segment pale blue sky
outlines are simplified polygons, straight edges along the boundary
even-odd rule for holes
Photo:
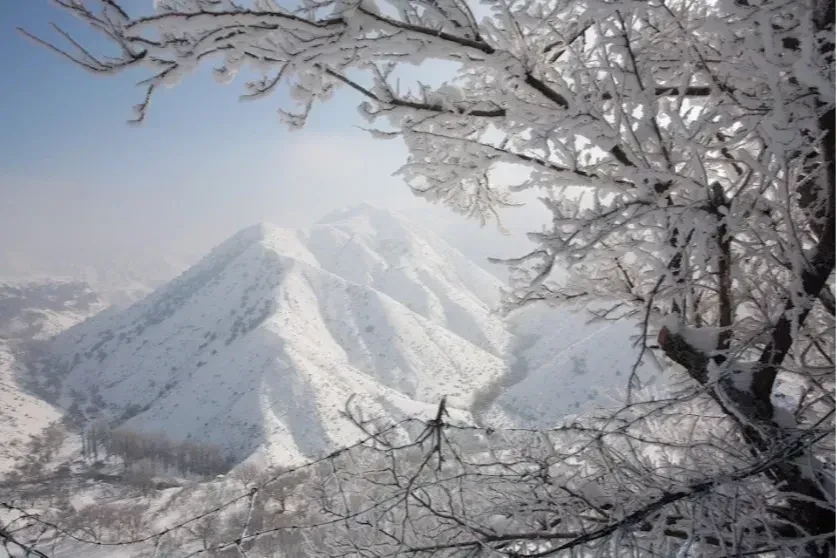
[[[373,139],[353,126],[365,124],[354,109],[360,100],[348,90],[317,110],[304,132],[288,132],[276,113],[280,99],[270,98],[254,103],[237,103],[240,81],[225,87],[217,85],[205,69],[176,87],[159,93],[143,127],[129,127],[126,122],[144,92],[134,84],[142,74],[127,74],[112,78],[95,77],[35,45],[14,30],[18,25],[40,36],[56,38],[48,24],[51,20],[72,31],[84,44],[99,38],[46,0],[2,0],[4,12],[0,30],[0,181],[0,257],[72,259],[93,251],[186,250],[202,252],[244,226],[263,220],[298,227],[336,208],[365,201],[392,208],[422,205],[392,173],[404,162],[405,152],[401,143]],[[149,9],[152,0],[126,0],[126,7]]]

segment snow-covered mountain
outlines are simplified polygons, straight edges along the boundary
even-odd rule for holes
[[[38,433],[49,424],[61,416],[61,411],[30,392],[25,383],[28,370],[22,361],[39,349],[38,345],[64,330],[101,311],[105,305],[86,283],[69,280],[52,279],[39,281],[0,280],[0,439],[4,440],[0,447],[0,471],[4,471],[25,448],[25,443],[30,435]]]
[[[577,412],[576,399],[589,400],[587,392],[621,384],[607,360],[587,361],[596,371],[586,379],[578,374],[577,351],[597,351],[603,342],[620,351],[603,329],[593,346],[584,344],[592,335],[579,315],[555,313],[566,333],[554,333],[555,324],[544,318],[523,329],[495,313],[501,282],[439,238],[393,214],[366,205],[334,213],[309,229],[293,230],[262,224],[240,231],[176,279],[127,309],[105,313],[61,334],[53,341],[47,375],[63,378],[63,405],[77,404],[89,417],[99,412],[124,420],[126,428],[219,445],[240,460],[259,452],[276,462],[297,462],[357,439],[359,432],[341,413],[351,394],[367,414],[392,418],[433,413],[444,395],[454,416],[463,420],[526,422],[533,412],[557,420],[566,412]],[[567,373],[575,386],[571,396],[555,389]],[[624,327],[612,329],[612,335],[625,336]],[[562,370],[573,364],[577,372]]]
[[[356,438],[358,430],[341,416],[347,397],[357,393],[366,412],[390,417],[433,412],[443,395],[464,419],[480,387],[498,379],[505,371],[504,355],[511,340],[502,320],[491,312],[501,286],[489,273],[470,263],[439,239],[420,234],[407,222],[384,211],[363,207],[335,214],[308,230],[289,230],[262,224],[239,232],[174,281],[122,312],[111,312],[72,329],[54,340],[52,372],[64,375],[65,404],[72,394],[99,393],[110,415],[128,417],[126,427],[146,431],[164,430],[170,437],[215,443],[243,459],[261,447],[278,460],[295,461]]]

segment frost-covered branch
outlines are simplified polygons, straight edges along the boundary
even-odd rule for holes
[[[114,1],[56,0],[111,42],[117,56],[101,55],[59,29],[65,48],[31,37],[89,72],[111,75],[139,66],[148,72],[136,120],[145,119],[158,88],[177,84],[185,75],[215,59],[217,80],[228,84],[244,67],[260,76],[244,84],[244,100],[265,99],[278,90],[289,91],[290,104],[280,111],[289,127],[304,126],[312,107],[342,88],[359,97],[361,114],[381,137],[400,137],[410,154],[400,173],[415,194],[483,221],[515,202],[519,191],[537,190],[552,219],[529,235],[535,246],[529,255],[507,261],[513,269],[505,307],[510,311],[538,301],[594,307],[599,318],[638,317],[643,324],[633,369],[654,351],[685,367],[688,383],[679,400],[704,403],[701,413],[722,412],[726,434],[741,446],[738,466],[764,472],[747,490],[746,511],[766,524],[795,521],[790,531],[770,528],[771,545],[803,531],[818,541],[833,538],[833,500],[809,465],[827,462],[821,440],[760,470],[775,449],[794,438],[794,432],[833,423],[834,399],[835,104],[833,0],[740,2],[548,0],[302,0],[295,5],[258,0],[242,4],[226,0],[158,0],[153,15],[135,16]],[[439,510],[464,492],[450,485],[431,496],[406,487],[398,467],[387,469],[410,516],[398,531],[384,507],[367,519],[369,530],[344,547],[347,556],[397,535],[415,547],[440,543],[411,540],[406,524],[419,525],[428,512],[453,532],[483,533],[488,523],[475,523],[470,508]],[[746,541],[747,552],[767,549],[755,527],[735,533],[737,516],[719,500],[711,500],[727,517],[718,528],[665,525],[670,532],[688,533],[686,540]],[[624,494],[657,485],[638,483],[636,464],[610,447],[603,458]],[[432,87],[409,78],[412,68],[430,59],[452,63],[451,79]],[[602,516],[589,506],[582,526],[561,515],[560,532],[588,534],[601,528]],[[773,399],[800,391],[792,428]],[[713,462],[718,453],[703,448],[696,471],[712,460],[710,471],[730,470]],[[519,169],[515,185],[500,181],[497,170]],[[691,477],[672,480],[671,492],[703,481]],[[673,539],[652,519],[657,542]],[[523,549],[494,540],[506,554]],[[677,550],[655,546],[653,551],[672,556]],[[529,492],[515,503],[534,506]],[[619,450],[638,452],[635,439]],[[826,555],[809,545],[804,551],[813,556]],[[541,532],[533,519],[524,532]],[[658,346],[651,345],[654,330],[661,330]]]

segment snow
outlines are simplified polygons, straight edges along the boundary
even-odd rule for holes
[[[597,407],[612,407],[614,398],[625,391],[637,354],[633,339],[639,333],[638,324],[627,317],[613,322],[591,323],[583,312],[532,307],[512,316],[523,344],[516,349],[520,369],[518,381],[505,386],[489,414],[492,420],[504,425],[522,425],[533,428],[551,428],[569,416]],[[657,372],[652,362],[642,363],[638,370],[640,377],[649,381]]]
[[[368,415],[396,420],[408,416],[432,416],[444,395],[456,420],[473,421],[478,410],[482,421],[527,424],[534,413],[551,424],[602,399],[606,391],[623,387],[631,360],[623,357],[630,350],[634,323],[587,325],[585,316],[553,310],[541,314],[528,329],[495,313],[501,282],[442,241],[399,216],[366,205],[333,214],[308,230],[289,230],[262,223],[237,233],[172,282],[127,309],[98,316],[58,336],[51,346],[52,363],[42,372],[64,376],[62,405],[71,405],[73,392],[100,391],[108,414],[118,417],[131,410],[124,427],[148,432],[163,431],[171,438],[216,443],[241,461],[257,455],[275,464],[296,464],[356,440],[361,432],[343,416],[345,402],[352,395]],[[498,399],[498,388],[515,385]]]
[[[48,339],[104,309],[106,305],[87,283],[63,278],[44,278],[38,279],[29,278],[25,279],[0,279],[0,338],[12,341],[40,341]]]
[[[50,424],[61,417],[61,411],[34,395],[23,389],[18,378],[24,371],[23,365],[17,359],[6,341],[0,340],[0,438],[4,441],[0,446],[0,474],[11,468],[14,463],[26,450],[26,444],[31,437],[38,434]]]
[[[102,310],[106,306],[87,284],[69,279],[0,279],[0,440],[0,473],[9,469],[26,450],[27,443],[31,437],[38,434],[51,423],[61,418],[62,412],[23,387],[29,371],[22,360],[36,353],[38,343],[43,343],[58,333]]]
[[[69,501],[70,505],[73,509],[73,510],[78,511],[96,504],[96,498],[92,495],[88,493],[83,493],[79,494],[72,495]]]
[[[246,229],[231,238],[179,278],[127,310],[85,323],[60,336],[52,346],[57,366],[70,368],[64,387],[64,404],[70,404],[70,389],[87,393],[97,385],[115,416],[132,404],[143,411],[128,420],[125,427],[148,431],[164,430],[171,437],[216,443],[243,460],[258,450],[278,462],[295,463],[351,441],[360,432],[341,416],[348,396],[358,393],[368,413],[394,417],[433,413],[443,395],[465,420],[478,388],[499,378],[506,370],[502,355],[511,337],[484,298],[500,289],[496,278],[471,263],[451,262],[452,250],[418,235],[395,217],[365,208],[363,216],[355,214],[299,232],[264,224]]]
[[[711,354],[717,349],[719,336],[721,328],[710,327],[696,328],[682,326],[679,332],[685,342],[699,351],[705,354]]]
[[[663,320],[661,325],[661,329],[665,329],[672,334],[680,334],[682,325],[682,320],[679,314],[675,313],[668,313]]]

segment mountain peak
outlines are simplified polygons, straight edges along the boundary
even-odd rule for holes
[[[240,230],[221,244],[221,246],[228,244],[247,244],[261,241],[277,231],[283,230],[279,226],[266,222],[260,222],[251,225]]]

